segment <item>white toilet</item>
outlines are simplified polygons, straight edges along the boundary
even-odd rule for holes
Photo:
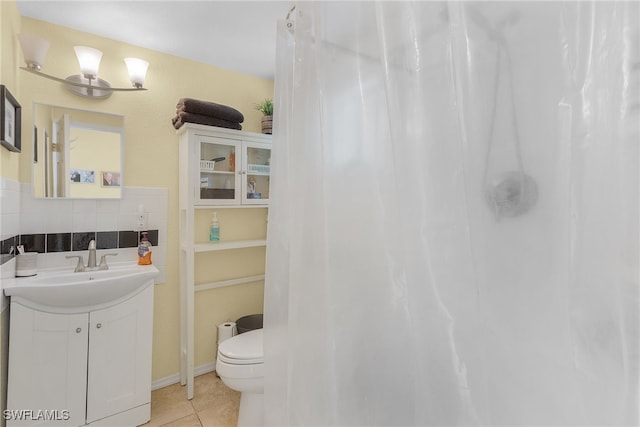
[[[231,389],[241,392],[241,398],[238,419],[238,426],[263,426],[264,410],[263,400],[264,388],[263,329],[257,329],[237,335],[222,342],[218,347],[216,366],[217,373],[225,384]]]

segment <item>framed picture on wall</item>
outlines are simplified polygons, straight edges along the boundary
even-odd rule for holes
[[[71,183],[90,184],[95,184],[95,173],[93,170],[75,169],[70,169],[70,179]]]
[[[3,146],[11,151],[17,152],[21,152],[21,106],[4,85],[0,85],[0,142]]]
[[[105,187],[119,187],[121,186],[120,181],[120,174],[121,173],[117,172],[104,171],[103,173],[102,171],[102,186]]]

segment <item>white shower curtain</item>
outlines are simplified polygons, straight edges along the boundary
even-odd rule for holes
[[[534,425],[637,425],[639,421],[639,232],[640,14],[637,2],[298,2],[290,20],[279,23],[274,133],[265,294],[265,413],[267,426]]]

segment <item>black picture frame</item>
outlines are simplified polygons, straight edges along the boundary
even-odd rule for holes
[[[15,152],[21,152],[21,106],[9,91],[4,85],[0,85],[0,144],[9,150]]]

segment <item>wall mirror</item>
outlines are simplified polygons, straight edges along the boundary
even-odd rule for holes
[[[34,197],[45,198],[87,198],[91,199],[112,198],[120,198],[123,181],[124,125],[124,116],[69,108],[60,106],[34,103],[33,115],[34,121],[33,138],[33,185]]]

